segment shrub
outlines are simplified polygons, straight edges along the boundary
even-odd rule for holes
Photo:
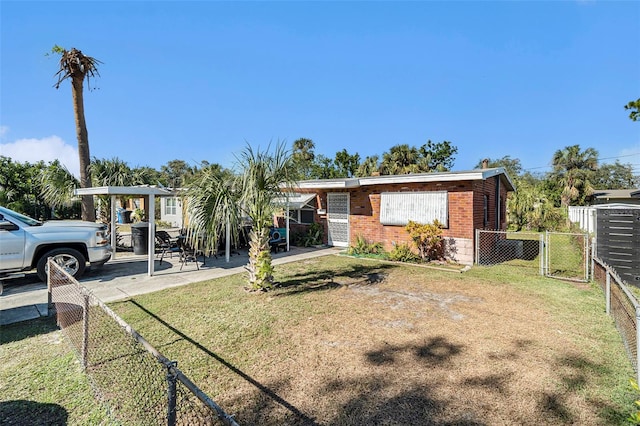
[[[442,225],[437,219],[431,224],[422,224],[412,221],[409,222],[405,228],[413,240],[418,250],[421,259],[425,261],[439,260],[444,258],[444,240],[442,236]]]
[[[369,242],[361,235],[356,236],[356,243],[350,247],[347,252],[350,255],[363,255],[378,254],[382,254],[384,251],[382,243],[378,242]]]
[[[406,262],[415,262],[419,260],[419,258],[411,249],[408,244],[404,243],[399,244],[394,244],[394,247],[391,252],[388,253],[388,259],[393,261]]]

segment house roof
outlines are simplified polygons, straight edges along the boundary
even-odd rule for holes
[[[364,186],[390,184],[422,183],[435,182],[477,180],[485,180],[494,176],[500,176],[508,191],[515,191],[515,186],[504,169],[505,168],[499,168],[478,169],[469,171],[426,173],[397,175],[390,175],[332,179],[307,180],[298,182],[298,187],[302,189],[341,189],[358,188]]]
[[[640,189],[636,188],[636,189],[611,190],[594,190],[592,196],[597,199],[627,199],[636,197],[640,197]]]

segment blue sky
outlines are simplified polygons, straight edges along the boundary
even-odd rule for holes
[[[554,152],[568,145],[597,148],[603,162],[631,163],[640,174],[640,123],[630,121],[623,105],[640,96],[640,2],[581,1],[543,2],[318,2],[108,1],[41,2],[1,0],[0,154],[22,161],[61,159],[74,173],[78,167],[75,130],[69,82],[54,90],[57,58],[44,56],[55,45],[77,48],[103,62],[94,90],[84,92],[91,156],[123,159],[133,166],[159,167],[176,158],[195,164],[203,160],[231,167],[246,143],[263,148],[272,143],[306,137],[315,141],[316,153],[331,156],[344,148],[363,157],[385,152],[395,144],[419,145],[447,140],[458,147],[454,170],[471,170],[483,157],[498,158],[507,155],[520,159],[525,170],[547,172]]]

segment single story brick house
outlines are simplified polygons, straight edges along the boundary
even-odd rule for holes
[[[377,176],[358,178],[330,179],[300,181],[291,198],[296,200],[289,207],[290,218],[294,218],[291,230],[295,232],[297,223],[321,222],[325,230],[325,243],[334,246],[347,247],[356,241],[357,236],[363,236],[368,242],[382,242],[386,250],[391,250],[394,244],[412,242],[404,227],[410,219],[420,223],[432,223],[435,218],[443,224],[448,252],[453,260],[465,264],[473,264],[475,229],[506,230],[506,201],[508,192],[516,189],[503,168],[485,168],[469,171]]]

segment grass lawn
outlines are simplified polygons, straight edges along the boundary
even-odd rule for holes
[[[475,267],[465,274],[337,256],[330,256],[276,267],[279,289],[266,293],[246,293],[244,275],[213,280],[142,296],[109,305],[169,359],[178,360],[178,367],[242,425],[376,425],[464,424],[469,425],[520,424],[622,425],[633,410],[633,394],[627,382],[634,374],[612,321],[604,312],[604,298],[597,285],[569,283],[537,276],[523,276],[522,269],[505,266]],[[11,361],[0,364],[1,401],[28,400],[59,405],[68,415],[68,424],[100,423],[103,410],[87,402],[92,396],[67,345],[59,345],[60,333],[49,328],[20,338],[10,337],[26,325],[3,328],[2,358]],[[48,385],[16,384],[37,381],[40,373]],[[52,369],[62,370],[64,374],[51,374]],[[53,394],[45,389],[63,389]]]

